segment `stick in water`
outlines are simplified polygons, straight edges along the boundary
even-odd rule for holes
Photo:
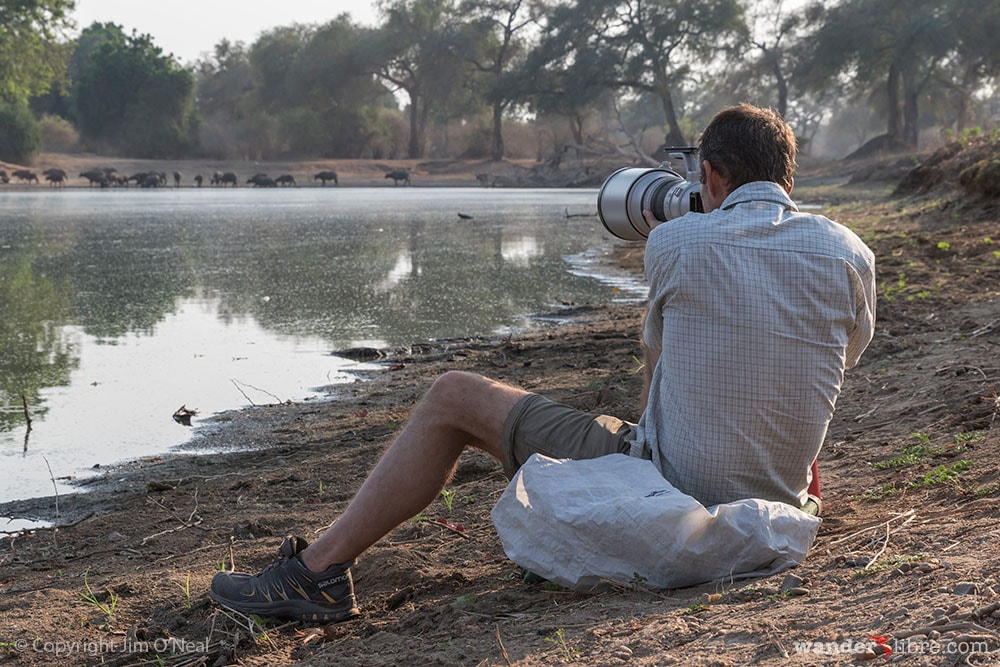
[[[22,394],[22,400],[23,410],[27,425],[27,429],[30,433],[32,426],[32,421],[29,409],[27,400],[26,395]]]

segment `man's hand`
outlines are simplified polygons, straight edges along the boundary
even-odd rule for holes
[[[663,222],[655,217],[651,210],[645,209],[642,213],[644,219],[651,230]]]

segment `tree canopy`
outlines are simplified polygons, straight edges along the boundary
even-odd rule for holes
[[[510,155],[508,133],[520,138],[515,154],[558,154],[572,144],[578,150],[623,151],[645,161],[658,146],[692,144],[705,120],[722,105],[746,101],[778,109],[806,142],[822,126],[853,125],[861,140],[870,125],[857,119],[875,116],[898,146],[918,146],[921,129],[934,126],[960,131],[973,124],[991,122],[987,103],[1000,75],[1000,6],[993,0],[815,0],[803,10],[792,12],[777,0],[379,0],[380,24],[362,27],[344,13],[322,24],[276,26],[248,44],[223,40],[204,59],[185,69],[152,39],[111,23],[86,26],[76,39],[66,39],[72,0],[0,0],[0,157],[28,157],[40,144],[36,113],[58,114],[75,124],[88,150],[152,157],[192,154],[259,159],[281,156],[368,157],[481,156],[499,160]],[[543,134],[552,145],[537,144]]]

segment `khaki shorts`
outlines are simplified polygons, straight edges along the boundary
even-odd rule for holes
[[[629,454],[635,425],[613,417],[587,413],[552,401],[536,394],[527,394],[516,403],[506,418],[503,435],[503,468],[509,479],[532,454],[537,453],[556,459],[590,459],[614,453]]]

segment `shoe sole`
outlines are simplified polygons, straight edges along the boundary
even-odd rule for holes
[[[360,610],[355,606],[342,611],[332,612],[324,608],[305,601],[295,601],[291,600],[271,603],[236,602],[219,596],[214,592],[210,592],[211,597],[219,604],[228,609],[247,614],[255,614],[262,617],[276,617],[289,618],[305,622],[335,623],[350,620],[360,615]]]

